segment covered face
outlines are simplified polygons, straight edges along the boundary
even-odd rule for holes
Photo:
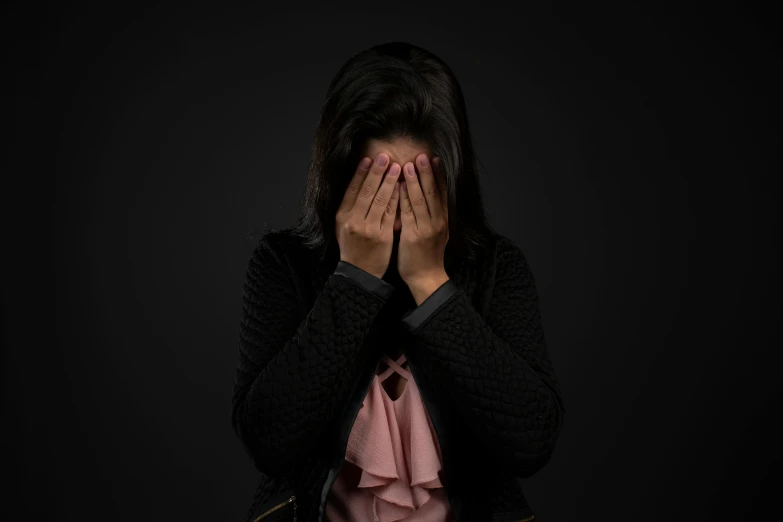
[[[372,139],[368,140],[362,152],[363,155],[373,159],[381,152],[386,153],[390,159],[387,169],[396,162],[403,169],[406,163],[411,163],[415,165],[415,161],[418,156],[423,153],[431,160],[433,156],[430,148],[426,143],[405,138],[394,138],[393,140],[387,141]],[[400,216],[400,207],[398,206],[394,225],[395,243],[397,243],[402,224]],[[399,177],[398,183],[404,182],[404,175]]]

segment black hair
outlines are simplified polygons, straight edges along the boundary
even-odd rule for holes
[[[474,258],[478,250],[486,247],[494,233],[486,218],[479,182],[478,167],[469,129],[468,118],[462,91],[453,72],[441,59],[425,49],[405,42],[387,42],[368,48],[351,57],[340,69],[329,85],[317,127],[306,187],[298,220],[289,230],[303,239],[305,245],[319,250],[321,259],[339,256],[335,227],[335,216],[348,185],[362,157],[364,146],[369,139],[389,141],[399,137],[427,143],[447,175],[449,218],[449,237],[445,255]]]

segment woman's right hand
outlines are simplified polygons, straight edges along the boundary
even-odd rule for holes
[[[379,278],[383,276],[388,267],[393,248],[395,216],[399,202],[399,186],[397,182],[401,168],[396,162],[389,166],[389,156],[380,152],[373,163],[370,158],[363,158],[346,190],[344,197],[336,215],[336,233],[340,251],[340,259],[354,265]],[[387,167],[390,171],[384,177]]]

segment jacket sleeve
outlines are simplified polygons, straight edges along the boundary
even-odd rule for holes
[[[353,384],[347,377],[375,318],[393,290],[393,286],[353,265],[340,261],[334,273],[330,275],[306,317],[300,310],[293,277],[267,235],[262,238],[250,259],[244,281],[238,355],[232,397],[232,422],[234,430],[259,471],[272,476],[280,476],[306,456],[347,401]]]
[[[474,308],[464,291],[449,280],[403,318],[404,327],[411,333],[412,341],[405,355],[436,396],[455,409],[485,455],[493,460],[496,469],[505,469],[516,477],[528,477],[539,470],[549,461],[563,423],[565,409],[546,345],[533,275],[521,250],[505,238],[498,243],[496,274],[488,316],[485,320]]]

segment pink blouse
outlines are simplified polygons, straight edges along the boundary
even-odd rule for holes
[[[397,362],[384,355],[384,362],[390,366],[381,374],[375,376],[349,436],[344,463],[333,485],[325,507],[328,522],[391,522],[395,521],[424,522],[447,522],[453,519],[447,496],[439,475],[442,471],[442,457],[436,435],[430,418],[411,373],[400,366],[405,360],[404,353]],[[390,398],[381,383],[395,371],[407,380],[404,390],[395,401]]]

